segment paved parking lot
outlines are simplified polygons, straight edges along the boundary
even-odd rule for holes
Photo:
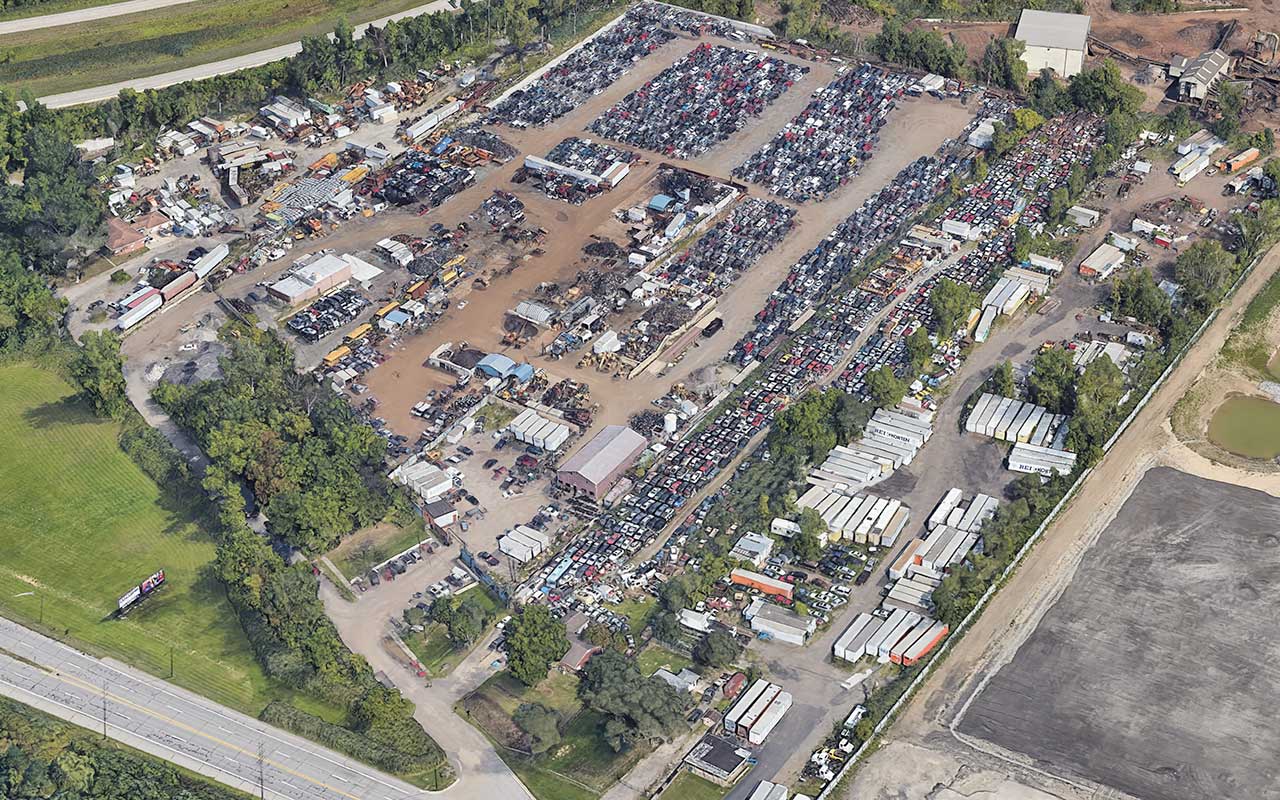
[[[1271,722],[1271,710],[1280,699],[1280,669],[1274,656],[1274,610],[1280,599],[1280,500],[1257,491],[1210,481],[1166,468],[1154,468],[1143,477],[1114,520],[1083,559],[1070,584],[1010,662],[997,673],[960,720],[960,729],[1030,758],[1054,772],[1110,786],[1146,800],[1187,800],[1210,797],[1280,798],[1280,733]]]

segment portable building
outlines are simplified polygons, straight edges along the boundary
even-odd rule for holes
[[[1033,253],[1028,256],[1028,264],[1035,269],[1053,274],[1059,274],[1064,270],[1065,266],[1060,260]]]

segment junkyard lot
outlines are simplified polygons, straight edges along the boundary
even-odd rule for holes
[[[1280,735],[1269,722],[1269,711],[1280,698],[1280,667],[1264,654],[1271,647],[1272,611],[1280,597],[1276,528],[1280,526],[1280,500],[1254,490],[1214,482],[1166,468],[1149,470],[1082,562],[1070,585],[1010,662],[998,672],[961,719],[960,730],[1029,756],[1042,764],[1152,800],[1186,800],[1209,796],[1280,798],[1274,755],[1280,748]]]

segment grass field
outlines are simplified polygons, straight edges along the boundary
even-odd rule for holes
[[[220,60],[294,42],[305,36],[328,33],[343,16],[353,25],[391,15],[424,4],[425,0],[209,0],[180,5],[162,11],[137,13],[76,24],[0,36],[0,49],[8,58],[0,67],[0,83],[14,91],[29,89],[38,96],[106,84]]]
[[[540,703],[556,711],[561,717],[561,743],[542,755],[529,757],[502,746],[501,732],[489,730],[478,716],[467,714],[468,719],[493,739],[501,756],[539,800],[593,800],[599,797],[649,751],[646,747],[637,747],[623,753],[615,753],[599,734],[605,718],[594,712],[582,709],[576,695],[577,681],[575,677],[554,672],[536,687],[526,687],[504,671],[489,678],[474,692],[487,700],[498,716],[488,717],[504,726],[512,726],[509,718],[522,703]]]
[[[404,528],[389,522],[381,522],[373,526],[360,530],[343,540],[341,544],[327,555],[348,580],[363,576],[369,568],[389,558],[430,537],[424,528]]]
[[[719,800],[727,794],[729,789],[715,784],[689,772],[681,772],[660,796],[658,800]]]
[[[637,664],[643,676],[650,676],[658,669],[665,666],[669,671],[677,673],[684,668],[693,668],[694,664],[691,658],[672,651],[654,642],[648,645],[637,656]]]
[[[446,626],[438,623],[428,623],[422,633],[415,633],[405,638],[406,643],[418,658],[424,668],[432,678],[441,678],[448,675],[479,643],[470,647],[459,649],[454,648],[448,637]],[[479,585],[461,596],[463,599],[473,597],[479,602],[484,611],[488,621],[485,628],[486,635],[498,617],[506,612],[504,607]]]
[[[272,683],[256,662],[220,584],[210,572],[215,549],[186,508],[177,508],[117,445],[119,424],[99,420],[72,398],[73,387],[53,373],[30,366],[0,366],[0,520],[0,613],[167,678],[172,647],[175,683],[254,715],[272,698],[290,699],[302,708],[332,719],[333,711],[285,694]],[[167,584],[125,620],[112,619],[118,596],[158,569],[166,570]]]

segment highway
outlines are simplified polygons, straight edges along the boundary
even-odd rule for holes
[[[0,693],[86,728],[102,731],[104,719],[109,737],[257,797],[260,777],[265,796],[278,800],[402,800],[425,797],[426,792],[348,758],[120,664],[92,657],[5,619],[0,619]]]
[[[0,22],[0,35],[5,35],[28,31],[92,21],[128,14],[163,9],[171,6],[189,3],[194,0],[123,0],[123,2],[110,3],[64,12],[19,18]]]
[[[95,87],[41,97],[40,102],[50,108],[61,108],[104,101],[118,95],[122,89],[129,88],[139,91],[162,88],[174,84],[217,76],[259,66],[290,57],[301,51],[301,41],[268,49],[168,72]],[[354,35],[359,39],[370,26],[382,27],[388,22],[434,12],[447,11],[452,8],[449,0],[433,0],[426,4],[354,27]],[[160,6],[174,3],[163,0],[134,0],[143,3],[154,3]]]

